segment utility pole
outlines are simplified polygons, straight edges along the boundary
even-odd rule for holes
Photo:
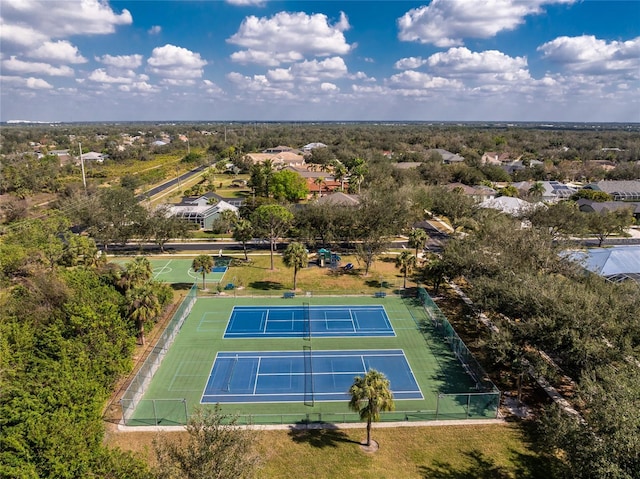
[[[87,189],[85,172],[84,163],[82,155],[82,151],[81,144],[79,141],[79,149],[81,166],[82,176],[84,189],[86,194]]]

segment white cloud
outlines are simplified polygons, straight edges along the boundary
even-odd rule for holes
[[[130,84],[122,85],[121,84],[118,88],[121,92],[156,93],[161,89],[144,81],[140,82],[134,82]]]
[[[609,42],[599,39],[592,35],[584,35],[577,37],[559,37],[538,47],[538,51],[542,52],[544,58],[563,65],[568,71],[588,73],[595,75],[607,75],[613,72],[627,73],[636,78],[640,78],[640,37],[627,41],[613,41]]]
[[[17,59],[13,55],[9,59],[1,61],[3,69],[9,70],[21,74],[33,73],[51,76],[65,76],[69,77],[74,75],[74,70],[67,66],[55,67],[47,63],[35,62],[27,62]]]
[[[403,58],[394,63],[394,68],[401,70],[414,69],[418,68],[426,63],[428,61],[420,57],[406,57],[408,58]]]
[[[46,0],[3,0],[2,18],[5,25],[21,25],[28,24],[35,31],[49,38],[63,38],[75,35],[92,35],[113,33],[117,25],[130,25],[133,20],[129,11],[125,9],[119,14],[114,11],[105,0],[68,0],[64,1]]]
[[[294,64],[291,68],[297,78],[307,82],[314,82],[323,79],[338,79],[346,76],[348,72],[347,66],[341,57],[331,57],[320,61],[316,60],[306,61],[298,64]]]
[[[3,83],[9,84],[36,90],[45,89],[53,89],[54,87],[46,81],[42,79],[31,77],[25,78],[18,76],[12,76],[2,75],[0,78],[0,82]]]
[[[3,23],[2,27],[0,30],[0,39],[3,44],[10,43],[25,47],[33,47],[38,45],[49,39],[49,36],[41,33],[29,27],[23,25],[4,23],[5,19],[2,17]]]
[[[322,82],[320,86],[321,90],[327,92],[335,92],[339,91],[339,89],[335,84],[326,82]]]
[[[104,69],[95,69],[88,77],[88,79],[95,82],[106,83],[132,83],[132,78],[128,77],[117,77],[109,75]]]
[[[193,52],[185,48],[168,44],[161,47],[154,48],[151,56],[147,61],[150,71],[155,74],[164,78],[169,78],[178,80],[200,78],[203,74],[203,67],[207,65],[207,61],[203,60],[198,53]]]
[[[272,81],[292,81],[294,78],[290,68],[288,69],[279,68],[277,69],[269,70],[267,73],[267,77]]]
[[[162,27],[158,25],[153,25],[148,31],[149,34],[152,35],[156,35],[161,33],[162,31]]]
[[[386,84],[394,89],[411,90],[415,91],[420,90],[425,93],[431,90],[451,89],[455,90],[464,88],[463,83],[458,80],[454,80],[441,77],[435,77],[426,73],[418,72],[409,70],[392,76],[387,80]]]
[[[106,53],[104,56],[94,58],[97,61],[109,66],[120,69],[135,69],[142,65],[143,56],[138,54],[113,56]]]
[[[565,3],[572,3],[576,0],[434,0],[427,6],[423,6],[410,10],[397,20],[399,31],[399,39],[403,41],[413,41],[432,44],[441,47],[464,45],[463,38],[491,38],[501,31],[512,30],[525,22],[525,16],[542,13],[542,6],[546,4]]]
[[[266,4],[266,0],[226,0],[226,3],[237,6],[263,6]]]
[[[353,47],[347,43],[343,32],[350,28],[346,15],[342,12],[338,22],[332,25],[325,14],[316,14],[308,15],[303,12],[292,13],[286,12],[279,12],[270,18],[251,16],[245,18],[238,31],[226,41],[246,49],[232,54],[231,59],[236,62],[243,63],[255,63],[272,66],[299,61],[307,56],[326,56],[347,54]]]
[[[488,73],[510,73],[517,72],[527,67],[527,59],[524,57],[511,57],[499,51],[491,50],[480,52],[473,52],[464,47],[452,48],[445,52],[439,52],[432,55],[425,62],[433,72],[444,75],[474,75]]]
[[[28,56],[41,59],[45,59],[62,63],[70,63],[75,64],[86,63],[87,59],[80,54],[77,47],[74,46],[69,42],[65,40],[61,40],[56,42],[47,41],[43,43],[38,47],[28,53]]]

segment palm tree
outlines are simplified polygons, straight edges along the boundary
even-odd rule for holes
[[[282,257],[283,259],[283,263],[288,267],[293,267],[294,271],[293,290],[296,290],[297,284],[297,274],[300,269],[306,267],[308,264],[308,256],[306,248],[302,243],[296,242],[292,242],[287,247],[283,253]]]
[[[196,272],[201,272],[203,280],[203,286],[202,290],[206,288],[205,278],[207,273],[210,272],[214,265],[214,261],[212,257],[208,255],[200,255],[193,259],[192,265],[192,269]]]
[[[125,265],[125,270],[120,279],[119,284],[125,291],[134,288],[142,286],[150,280],[153,274],[153,269],[149,260],[145,257],[140,256]]]
[[[344,180],[347,174],[347,168],[338,160],[334,160],[333,164],[334,172],[334,178],[341,183],[341,190],[344,191]]]
[[[324,184],[325,180],[323,177],[318,177],[313,180],[314,184],[319,187],[319,196],[322,197],[322,185]]]
[[[411,273],[413,269],[416,265],[416,258],[409,250],[404,250],[396,259],[396,267],[399,268],[401,273],[403,273],[404,282],[403,286],[406,290],[406,285],[407,275]]]
[[[419,250],[423,249],[429,239],[429,237],[425,230],[421,228],[415,228],[410,231],[409,237],[409,246],[414,247],[416,252],[415,253],[416,258],[418,258]]]
[[[152,285],[144,285],[144,286],[129,290],[126,295],[128,306],[127,316],[135,323],[139,345],[145,345],[144,328],[146,323],[156,318],[161,310],[161,305],[158,297]]]
[[[235,223],[233,227],[233,239],[242,243],[245,259],[245,261],[248,261],[248,257],[246,245],[247,241],[250,241],[254,236],[253,226],[249,220],[245,219],[238,219]]]
[[[531,187],[529,188],[528,192],[532,197],[537,198],[541,198],[544,194],[547,191],[542,183],[538,181],[538,182],[533,183]]]
[[[373,421],[379,421],[380,417],[380,412],[387,411],[393,411],[395,407],[393,395],[390,389],[390,382],[383,373],[370,368],[364,377],[358,376],[354,378],[354,382],[350,388],[349,393],[351,397],[349,403],[349,409],[359,413],[360,419],[367,421],[367,436],[366,445],[370,447],[371,441],[371,425]]]

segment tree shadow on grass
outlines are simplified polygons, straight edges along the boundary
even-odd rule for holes
[[[323,425],[323,428],[315,428],[309,429],[301,427],[295,426],[290,427],[289,435],[292,440],[297,443],[307,443],[312,446],[317,448],[338,447],[338,443],[345,443],[360,444],[359,442],[349,438],[345,432],[332,425]]]
[[[420,472],[425,479],[510,479],[513,477],[508,470],[502,466],[497,465],[492,459],[487,457],[481,452],[477,450],[473,450],[463,454],[469,459],[470,465],[461,467],[454,466],[449,463],[441,461],[434,461],[432,466],[420,466]]]
[[[509,468],[496,464],[494,460],[476,449],[463,453],[468,460],[466,466],[454,466],[449,463],[435,460],[432,466],[420,466],[420,472],[425,479],[508,479],[515,477],[522,479],[544,479],[552,477],[548,461],[533,453],[524,453],[517,451],[510,451],[513,458],[514,468]]]
[[[284,286],[280,282],[268,281],[255,281],[250,283],[249,282],[249,287],[254,289],[263,290],[283,290]]]

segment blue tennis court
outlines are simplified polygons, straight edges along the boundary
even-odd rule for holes
[[[257,352],[219,352],[216,357],[200,403],[238,403],[316,401],[341,401],[349,399],[348,391],[356,376],[363,376],[370,369],[375,369],[385,374],[389,381],[395,399],[424,399],[403,351],[399,349],[389,350],[354,350],[312,351],[308,349],[301,351]]]
[[[275,338],[312,336],[319,337],[366,336],[386,337],[396,336],[383,305],[372,305],[370,306],[234,306],[223,338],[251,338],[270,337]]]

